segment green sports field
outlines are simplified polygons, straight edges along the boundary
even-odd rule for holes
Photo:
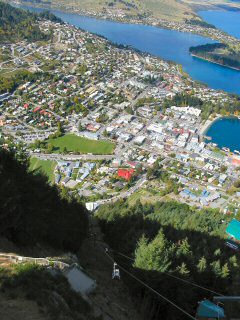
[[[51,139],[47,140],[47,143],[52,145],[53,147],[53,152],[55,153],[59,153],[63,152],[64,148],[66,148],[68,153],[69,152],[76,152],[80,153],[85,154],[89,153],[102,155],[105,154],[112,154],[114,150],[115,145],[112,143],[108,141],[98,140],[100,141],[94,140],[90,140],[86,138],[80,137],[73,134],[67,134],[63,136],[55,139]]]
[[[41,160],[37,158],[33,157],[31,158],[30,159],[30,171],[34,171],[36,173],[41,173],[48,177],[48,181],[50,182],[54,182],[54,171],[56,164],[56,162],[55,161],[45,160]]]

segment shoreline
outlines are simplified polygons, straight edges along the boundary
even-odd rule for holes
[[[220,119],[226,119],[224,118],[228,119],[235,118],[240,120],[237,116],[233,115],[226,116],[218,114],[219,115],[215,115],[217,116],[213,118],[215,119],[209,120],[211,119],[206,120],[204,124],[202,124],[200,131],[199,129],[199,134],[202,138],[204,137],[206,132],[209,128],[209,127],[213,125],[214,123],[215,122]]]
[[[204,58],[195,54],[190,53],[191,56],[202,60],[207,61],[214,64],[227,68],[238,71],[240,71],[240,68],[233,67],[219,63],[206,58]]]
[[[217,115],[213,120],[209,120],[209,119],[204,122],[206,123],[204,123],[199,131],[199,135],[203,138],[204,137],[206,132],[212,124],[216,121],[221,118],[223,118],[225,117],[221,115]]]
[[[61,7],[54,5],[50,5],[50,6],[39,3],[26,2],[21,0],[14,0],[9,2],[10,4],[22,7],[23,6],[46,10],[54,10],[67,13],[75,14],[92,18],[109,21],[121,23],[126,24],[130,24],[143,25],[175,31],[184,33],[193,34],[203,37],[211,39],[211,40],[220,41],[219,37],[212,34],[208,34],[210,28],[205,28],[200,32],[197,30],[182,30],[177,27],[175,28],[171,26],[165,24],[172,23],[180,24],[185,22],[181,20],[169,20],[166,18],[161,18],[151,17],[156,20],[158,20],[154,22],[150,22],[136,16],[136,18],[125,16],[127,17],[122,17],[112,16],[110,17],[101,13],[93,13],[89,11],[85,10],[76,10],[76,8],[71,8]],[[215,30],[222,33],[223,36],[231,37],[240,44],[240,40],[220,29],[216,28]],[[190,26],[194,29],[194,24]],[[201,16],[198,17],[204,21]]]
[[[149,55],[160,59],[172,65],[176,65],[180,66],[184,68],[182,64],[173,60],[164,58],[160,55],[153,54],[149,52],[141,50],[129,45],[123,45],[124,49],[131,50],[138,53],[142,55]],[[236,92],[235,89],[232,91],[226,90],[222,88],[213,88],[209,83],[204,81],[200,81],[197,79],[193,78],[193,76],[187,72],[184,71],[187,75],[188,80],[192,82],[197,82],[199,86],[203,86],[208,88],[210,89],[214,89],[218,92],[224,92],[228,95],[232,93],[239,95],[240,93]],[[27,6],[21,2],[18,2],[18,6],[16,7],[22,8],[26,10],[30,10],[36,8],[41,9],[45,9],[42,7],[36,6],[31,4]],[[118,46],[118,44],[99,34],[95,32],[91,32],[87,30],[84,30],[87,32],[99,37],[101,37],[105,39],[111,44],[115,46]],[[181,33],[185,33],[190,35],[192,33],[185,31],[176,30],[173,28],[166,28],[159,26],[153,25],[153,27],[160,28],[167,30],[169,30]],[[70,9],[68,13],[73,14],[71,13],[81,16],[89,17],[86,15],[82,15],[79,13],[73,13]],[[110,19],[102,19],[98,17],[92,17],[95,19],[104,20],[108,20]],[[211,38],[207,38],[207,35],[202,36],[205,37],[206,41]],[[55,10],[61,12],[66,13],[66,11],[60,10]],[[72,26],[74,26],[69,22],[64,22]],[[49,8],[49,10],[54,10],[53,8]],[[117,21],[119,23],[125,23],[123,22]],[[137,23],[144,25],[143,22],[141,23]],[[111,20],[111,21],[115,22],[116,20]],[[76,28],[80,28],[78,27],[75,26]]]

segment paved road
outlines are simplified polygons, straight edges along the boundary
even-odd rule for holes
[[[142,187],[145,183],[147,181],[146,174],[145,174],[140,178],[135,185],[128,190],[123,192],[116,196],[109,199],[105,199],[97,201],[96,202],[100,205],[109,203],[113,203],[119,200],[120,199],[128,198],[130,196]]]
[[[29,154],[43,160],[57,160],[55,161],[62,160],[67,160],[71,161],[82,160],[90,160],[94,161],[99,160],[111,160],[115,158],[115,156],[113,155],[99,155],[85,154],[79,155],[71,154],[66,155],[58,154],[50,154],[36,153],[32,152]]]

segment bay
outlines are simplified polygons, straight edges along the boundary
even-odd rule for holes
[[[240,121],[237,117],[234,117],[230,118],[221,118],[213,122],[211,126],[209,127],[205,133],[205,135],[210,137],[212,138],[211,142],[216,143],[220,148],[225,147],[229,148],[233,153],[235,149],[236,150],[240,151]]]

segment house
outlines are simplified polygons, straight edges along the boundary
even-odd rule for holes
[[[58,184],[59,184],[59,183],[61,179],[61,175],[60,174],[56,174],[55,177],[55,183]]]
[[[63,184],[65,186],[68,182],[70,179],[69,177],[65,177],[62,182],[62,186]]]
[[[87,209],[87,210],[92,212],[96,210],[99,206],[100,205],[96,202],[89,202],[85,204]]]
[[[234,157],[233,159],[232,157],[232,162],[231,162],[233,166],[240,166],[240,158],[238,157]]]
[[[134,173],[134,169],[118,169],[118,177],[124,178],[126,180],[130,180]]]

